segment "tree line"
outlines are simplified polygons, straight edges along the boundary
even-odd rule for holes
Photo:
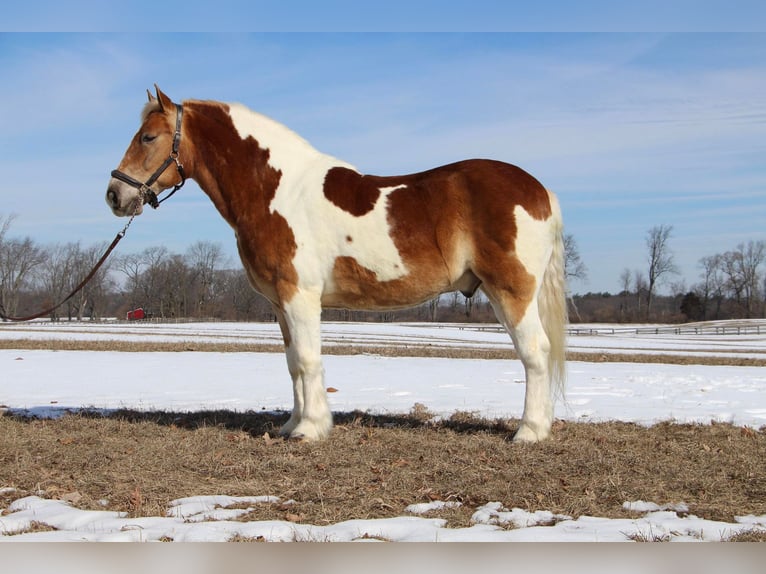
[[[231,262],[219,244],[199,240],[180,255],[160,246],[133,253],[113,255],[80,292],[51,314],[52,321],[126,317],[128,311],[141,307],[149,315],[159,319],[205,318],[222,320],[275,321],[270,304],[252,289],[240,264]],[[766,274],[763,269],[766,258],[766,242],[755,241],[739,244],[734,249],[702,258],[699,263],[701,279],[690,288],[682,281],[670,284],[671,295],[657,295],[657,289],[678,274],[670,247],[673,226],[661,225],[649,230],[645,238],[647,249],[645,269],[624,269],[620,276],[621,291],[617,294],[597,293],[569,296],[571,319],[575,322],[630,322],[647,321],[678,322],[695,320],[766,316]],[[9,234],[14,217],[0,215],[0,310],[9,315],[27,314],[54,304],[66,297],[90,270],[106,248],[106,243],[84,246],[79,242],[48,246],[39,245],[29,238],[16,238]],[[342,310],[325,310],[324,318],[331,320],[378,321],[461,321],[494,322],[495,318],[488,300],[479,290],[471,299],[459,293],[450,293],[411,309],[369,312]],[[565,270],[569,284],[587,278],[587,268],[581,258],[575,238],[570,234],[565,236]]]
[[[82,290],[51,314],[50,320],[116,317],[124,318],[129,310],[141,307],[158,318],[176,318],[207,317],[228,320],[266,320],[270,314],[270,305],[250,288],[243,269],[231,269],[220,245],[198,241],[183,254],[173,253],[163,246],[146,249],[141,252],[111,256]],[[0,308],[8,315],[22,315],[54,304],[66,297],[87,274],[107,247],[106,243],[84,247],[78,242],[63,245],[39,246],[29,238],[12,238],[8,233],[13,217],[0,218]]]
[[[573,297],[572,303],[577,319],[583,322],[638,322],[642,321],[675,322],[766,317],[766,240],[753,240],[739,243],[732,249],[700,258],[697,265],[699,271],[698,280],[689,287],[684,280],[672,281],[679,273],[670,244],[673,226],[663,224],[649,229],[645,235],[646,255],[645,268],[623,269],[619,278],[621,289],[618,294],[602,293],[590,293]],[[669,283],[670,295],[657,296],[657,287]]]

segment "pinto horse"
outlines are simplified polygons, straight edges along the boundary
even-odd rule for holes
[[[313,440],[326,438],[332,429],[332,415],[327,401],[321,357],[320,318],[322,307],[375,310],[413,306],[455,289],[470,297],[481,286],[501,324],[507,329],[526,371],[526,393],[522,420],[513,440],[535,442],[550,435],[555,396],[563,390],[566,312],[561,213],[556,197],[524,170],[502,162],[477,159],[461,161],[419,173],[396,176],[362,175],[351,165],[320,152],[288,128],[241,105],[191,99],[177,105],[156,87],[143,110],[141,126],[109,183],[105,199],[116,216],[140,215],[144,204],[158,205],[157,195],[170,188],[179,189],[187,176],[197,182],[235,232],[239,253],[251,285],[271,302],[282,332],[294,396],[293,412],[279,433],[290,438]]]

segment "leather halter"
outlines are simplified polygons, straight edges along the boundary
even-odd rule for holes
[[[144,203],[149,205],[155,209],[159,207],[160,203],[168,199],[183,186],[186,180],[185,173],[182,165],[179,160],[178,153],[180,141],[183,110],[182,105],[176,103],[176,124],[171,153],[169,156],[147,180],[143,183],[124,173],[118,170],[112,170],[111,176],[137,189]],[[171,192],[164,199],[158,200],[157,194],[150,188],[160,176],[172,163],[175,163],[179,175],[181,179],[180,183],[175,184]]]

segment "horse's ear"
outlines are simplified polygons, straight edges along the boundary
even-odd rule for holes
[[[157,96],[157,100],[159,101],[160,108],[163,112],[167,109],[173,109],[173,103],[171,99],[160,90],[156,83],[154,86],[156,91]]]
[[[147,94],[149,103],[152,103],[157,100],[156,99],[147,88]]]

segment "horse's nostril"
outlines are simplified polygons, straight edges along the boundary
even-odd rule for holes
[[[109,189],[107,192],[106,196],[107,202],[110,206],[115,207],[119,206],[118,205],[118,201],[117,194],[113,189]]]

